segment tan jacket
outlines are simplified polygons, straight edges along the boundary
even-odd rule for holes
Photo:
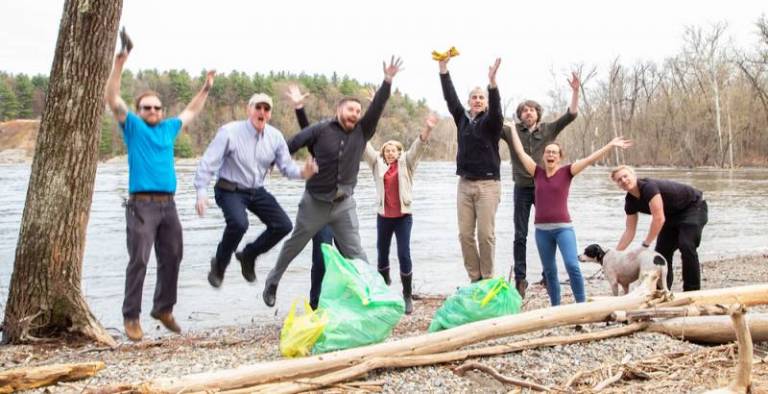
[[[398,175],[400,202],[400,206],[402,214],[411,214],[413,180],[413,174],[424,150],[427,145],[421,141],[421,137],[417,136],[408,151],[401,154],[398,160]],[[384,201],[385,195],[383,178],[389,167],[381,156],[380,151],[376,150],[368,141],[363,157],[372,170],[377,192],[377,212],[382,215],[384,214]]]

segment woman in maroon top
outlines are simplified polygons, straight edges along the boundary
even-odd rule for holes
[[[533,176],[535,188],[535,237],[543,269],[551,305],[555,306],[560,304],[560,288],[554,251],[559,247],[569,278],[572,291],[576,302],[584,302],[586,298],[583,278],[578,264],[576,239],[568,210],[567,201],[572,178],[616,147],[624,149],[631,146],[632,142],[621,137],[614,138],[610,143],[586,157],[568,165],[560,166],[565,152],[558,143],[551,143],[545,147],[543,157],[544,167],[538,165],[524,150],[518,134],[512,133],[515,151],[527,172]]]
[[[438,119],[432,114],[426,119],[424,129],[404,155],[404,147],[400,142],[391,140],[384,143],[378,152],[370,143],[367,144],[364,158],[372,170],[377,190],[377,229],[378,269],[387,284],[391,283],[389,272],[389,252],[393,234],[397,240],[398,256],[406,315],[412,313],[412,264],[410,254],[410,236],[412,225],[411,209],[412,197],[413,174],[432,130]]]

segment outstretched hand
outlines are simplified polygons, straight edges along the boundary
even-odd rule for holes
[[[621,136],[619,136],[610,141],[609,144],[613,147],[624,149],[631,147],[633,145],[633,141],[625,138]]]
[[[489,66],[489,71],[488,75],[489,79],[489,83],[490,87],[495,88],[496,86],[496,75],[501,62],[501,58],[496,58],[496,59],[493,65]]]
[[[568,82],[572,90],[572,91],[577,92],[579,91],[581,85],[579,77],[576,72],[572,72],[572,79],[568,80]]]
[[[403,62],[399,56],[395,60],[394,54],[391,58],[389,66],[385,63],[387,62],[383,62],[383,69],[385,76],[385,80],[391,83],[396,74],[405,69],[402,66]]]
[[[295,109],[299,109],[303,107],[305,99],[311,94],[308,92],[302,94],[297,84],[292,84],[288,86],[288,90],[285,92],[285,96],[291,101]]]
[[[420,137],[422,141],[427,141],[430,136],[432,131],[437,124],[439,120],[435,113],[430,113],[425,120],[425,129],[421,132]]]
[[[215,70],[209,70],[206,74],[205,85],[204,83],[203,90],[205,91],[209,91],[213,86],[215,76],[216,72]]]
[[[441,60],[438,61],[440,72],[442,74],[446,74],[448,71],[447,65],[451,58],[452,57],[446,57],[445,59]]]

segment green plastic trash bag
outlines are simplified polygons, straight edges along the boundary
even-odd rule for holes
[[[314,354],[349,348],[381,342],[387,338],[404,313],[404,302],[401,295],[394,292],[387,286],[378,272],[364,261],[346,259],[334,248],[328,244],[323,244],[322,249],[325,265],[325,274],[323,279],[319,307],[327,311],[328,321],[322,334],[313,347]]]
[[[454,327],[468,323],[516,313],[520,311],[522,300],[517,291],[502,277],[479,281],[457,290],[455,294],[449,297],[437,311],[427,331],[434,332]]]

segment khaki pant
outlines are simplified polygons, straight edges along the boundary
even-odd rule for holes
[[[480,180],[474,181],[460,178],[457,191],[457,209],[459,233],[459,238],[465,267],[471,281],[491,278],[494,274],[495,248],[495,216],[501,197],[501,183],[497,180]]]

